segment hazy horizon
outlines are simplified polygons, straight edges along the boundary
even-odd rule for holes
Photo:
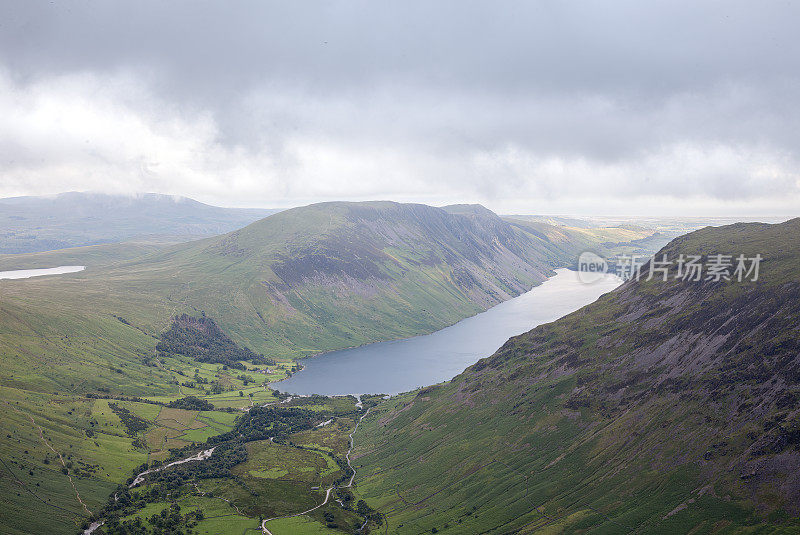
[[[545,218],[571,218],[588,220],[640,220],[689,220],[693,219],[702,220],[725,220],[747,222],[767,222],[771,223],[782,222],[800,216],[796,214],[787,213],[783,214],[754,213],[729,215],[688,214],[684,215],[629,213],[592,213],[550,212],[546,211],[534,212],[505,212],[492,208],[491,203],[481,202],[471,203],[461,202],[434,204],[420,202],[435,207],[443,207],[455,204],[479,204],[502,216],[535,216]],[[405,202],[387,198],[373,198],[352,200],[344,199],[327,199],[300,204],[280,206],[276,204],[234,206],[217,204],[213,202],[204,201],[180,194],[168,194],[153,192],[109,193],[95,190],[77,191],[72,190],[40,195],[25,195],[0,197],[0,202],[11,199],[34,198],[53,199],[66,194],[107,195],[126,197],[134,199],[150,195],[160,195],[172,198],[175,202],[188,201],[200,202],[209,206],[228,209],[259,210],[277,209],[279,211],[306,206],[310,204],[329,202]]]

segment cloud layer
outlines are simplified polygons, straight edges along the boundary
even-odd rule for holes
[[[700,2],[687,9],[667,2],[518,2],[514,3],[443,2],[197,3],[4,3],[0,13],[0,196],[90,189],[115,192],[152,191],[187,195],[215,204],[245,206],[286,206],[319,200],[384,198],[435,203],[482,202],[500,211],[537,213],[793,214],[800,205],[800,105],[800,42],[794,37],[799,8],[779,3]]]

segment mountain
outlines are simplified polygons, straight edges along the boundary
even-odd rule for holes
[[[97,363],[135,350],[141,354],[153,353],[156,341],[177,314],[208,315],[236,342],[271,357],[296,357],[334,349],[431,332],[519,294],[547,278],[553,266],[536,237],[520,231],[488,211],[472,216],[457,215],[429,206],[378,202],[370,203],[324,203],[280,212],[227,235],[162,248],[133,260],[96,267],[69,276],[0,282],[4,297],[0,305],[0,348],[6,347],[2,354],[35,355],[36,362],[56,353],[46,379],[24,380],[25,389],[51,380],[62,385],[75,383],[74,360],[89,361],[96,348],[86,348],[83,339],[107,339],[115,347],[96,354]],[[32,362],[26,358],[5,362],[0,376],[18,383]],[[80,383],[89,388],[108,383],[123,390],[123,375],[99,373]],[[134,375],[136,366],[133,362],[126,371]],[[33,339],[28,334],[32,330],[40,334]]]
[[[115,359],[134,360],[126,371],[133,375],[144,355],[153,354],[156,342],[177,314],[208,315],[234,342],[272,358],[292,358],[384,340],[398,339],[428,333],[456,322],[525,291],[549,276],[554,268],[572,264],[581,250],[606,237],[608,232],[597,238],[559,228],[512,223],[479,206],[436,207],[388,202],[332,202],[281,211],[228,234],[169,246],[140,246],[131,254],[121,254],[118,244],[32,254],[11,258],[35,266],[54,261],[87,265],[87,270],[72,275],[0,282],[0,355],[29,355],[5,363],[0,376],[24,388],[77,384],[90,389],[103,385],[125,391],[125,381],[116,373],[101,371],[87,381],[73,365],[75,360],[95,363],[100,370],[111,370]],[[53,360],[46,377],[27,377],[25,370],[45,360]],[[618,228],[617,238],[645,238],[649,234]],[[103,350],[82,340],[106,340]]]
[[[655,257],[672,259],[668,280],[632,280],[575,313],[509,340],[504,346],[451,381],[394,398],[371,412],[360,427],[354,459],[359,495],[385,515],[388,533],[797,533],[800,527],[800,266],[800,218],[780,224],[739,224],[703,229],[674,240]],[[758,280],[684,280],[676,277],[680,255],[702,255],[707,263],[719,254],[750,257],[763,256]]]
[[[156,194],[143,194],[134,196],[112,195],[96,193],[69,192],[53,196],[0,198],[0,223],[5,232],[0,237],[0,253],[24,253],[123,241],[154,234],[176,236],[186,239],[221,234],[243,226],[276,211],[263,209],[234,209],[211,206],[187,198]]]
[[[0,281],[0,396],[7,414],[0,422],[0,533],[73,533],[142,463],[165,460],[172,449],[186,447],[232,428],[236,411],[278,400],[265,383],[282,379],[297,368],[296,358],[322,351],[430,332],[525,291],[548,276],[554,268],[575,262],[571,230],[542,226],[534,230],[512,224],[480,206],[439,207],[371,201],[365,203],[323,203],[280,212],[223,235],[178,244],[124,243],[99,245],[0,258],[0,266],[9,269],[68,263],[88,266],[85,271],[51,277]],[[348,431],[334,438],[338,448],[347,442]],[[216,499],[215,511],[231,509],[226,503]],[[209,403],[219,410],[195,414]],[[622,229],[619,235],[648,236]],[[315,501],[306,487],[303,500]]]
[[[673,231],[655,230],[640,226],[628,225],[584,228],[577,226],[554,225],[530,220],[526,218],[504,217],[503,219],[513,226],[541,239],[544,246],[550,250],[554,258],[562,258],[566,252],[572,260],[569,267],[576,267],[578,256],[585,251],[591,251],[609,260],[618,255],[637,255],[642,259],[650,257],[672,240],[683,233]]]

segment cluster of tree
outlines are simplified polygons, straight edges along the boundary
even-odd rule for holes
[[[237,439],[246,442],[271,438],[284,438],[298,431],[312,428],[314,422],[323,416],[318,413],[305,409],[276,407],[254,407],[240,417],[233,430],[209,439],[208,444],[225,442]]]
[[[110,515],[101,529],[106,535],[191,535],[197,532],[195,528],[198,522],[204,519],[204,513],[198,509],[182,515],[180,506],[176,503],[172,503],[169,507],[164,508],[159,514],[154,514],[145,521],[138,517],[120,522],[119,515]]]
[[[352,502],[354,498],[353,494],[349,488],[345,488],[337,487],[334,492],[335,492],[336,499],[342,503],[342,507],[345,509],[352,510]]]
[[[290,394],[286,393],[287,392],[282,392],[278,390],[272,390],[272,393],[275,398],[281,401],[282,401],[290,397]]]
[[[355,510],[358,514],[364,517],[366,521],[375,522],[378,526],[382,525],[383,521],[381,514],[372,508],[363,500],[358,500]]]
[[[131,437],[135,437],[138,432],[146,430],[149,426],[149,423],[145,420],[133,414],[126,407],[121,407],[117,404],[112,402],[108,403],[110,409],[118,416],[125,427],[127,434]]]
[[[292,404],[293,406],[314,405],[323,405],[330,400],[325,396],[317,394],[313,394],[309,396],[298,397],[293,400]]]
[[[89,399],[113,399],[121,401],[125,401],[161,405],[165,404],[162,402],[151,400],[134,396],[132,397],[129,396],[113,395],[108,394],[108,389],[102,387],[97,389],[103,393],[94,393],[90,392],[85,394],[85,397]]]
[[[247,452],[243,443],[237,442],[232,442],[218,445],[212,454],[206,461],[182,463],[160,471],[152,473],[147,476],[149,481],[161,484],[163,488],[170,490],[182,487],[185,483],[197,479],[225,478],[231,476],[230,468],[247,461]]]
[[[239,361],[251,361],[257,364],[264,364],[272,360],[255,353],[248,348],[239,346],[223,332],[211,318],[204,315],[198,318],[192,317],[186,314],[175,317],[170,329],[163,333],[156,347],[158,354],[163,357],[167,356],[182,355],[203,362],[224,364],[232,368],[243,370],[245,366]]]
[[[176,500],[190,489],[189,483],[201,479],[232,477],[231,468],[247,460],[246,442],[271,438],[284,439],[296,432],[313,428],[314,422],[329,415],[301,408],[283,407],[254,407],[239,418],[231,431],[211,438],[201,447],[215,447],[212,455],[206,460],[179,464],[148,474],[147,485],[132,495],[128,488],[135,476],[148,468],[148,464],[143,464],[134,470],[131,478],[111,495],[104,508],[92,519],[103,518],[108,519],[102,530],[115,535],[152,534],[189,534],[191,526],[187,522],[188,515],[180,516],[182,524],[172,512],[162,513],[158,518],[152,517],[145,522],[137,521],[119,522],[119,518],[127,516],[151,503]],[[191,396],[172,402],[167,406],[195,410],[207,410],[207,401]],[[188,446],[178,450],[172,450],[172,459],[184,458],[197,450],[197,446]],[[349,468],[344,460],[335,458],[346,474],[339,480],[343,480],[350,476]],[[353,499],[348,492],[348,503]]]
[[[197,384],[206,384],[210,383],[208,379],[199,375],[199,370],[195,368],[195,374],[193,378],[193,382]]]
[[[262,355],[258,355],[251,360],[253,364],[258,365],[271,366],[275,366],[277,362],[273,359]]]
[[[163,485],[151,485],[134,494],[130,493],[129,486],[133,479],[132,476],[125,485],[119,485],[113,494],[110,495],[101,513],[90,520],[94,520],[101,517],[109,518],[127,516],[143,508],[149,503],[154,503],[166,500],[170,498],[175,499],[179,498],[181,493],[172,491],[172,492]],[[144,464],[134,470],[134,474],[138,473],[146,469],[148,465]]]
[[[242,382],[245,387],[251,382],[252,382],[252,379],[248,376],[244,374],[242,374],[237,377]]]
[[[385,394],[365,394],[360,397],[363,409],[368,409],[376,406],[382,402],[384,398]]]
[[[205,391],[205,385],[209,384],[209,380],[205,377],[201,377],[198,373],[195,373],[194,377],[189,381],[182,382],[181,385],[188,388],[197,388]]]
[[[214,410],[215,409],[214,405],[206,400],[193,396],[189,396],[169,402],[166,407],[189,410],[206,411]]]
[[[326,523],[326,527],[330,528],[335,529],[339,527],[337,523],[335,521],[335,516],[331,513],[326,511],[323,515],[324,518]]]
[[[128,488],[132,483],[136,475],[146,470],[149,466],[145,463],[133,470],[133,475],[127,480],[124,487],[120,486],[110,498],[104,508],[105,515],[122,510],[127,511],[119,516],[124,516],[144,507],[148,503],[176,499],[180,494],[185,484],[198,479],[206,479],[231,477],[231,468],[247,460],[247,452],[243,442],[233,441],[216,446],[211,456],[207,460],[177,464],[168,468],[147,474],[147,490],[133,495],[129,493]],[[158,466],[155,462],[153,467]]]

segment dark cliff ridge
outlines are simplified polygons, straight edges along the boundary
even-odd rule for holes
[[[493,512],[480,518],[460,517],[478,532],[503,526],[544,525],[580,512],[587,518],[579,525],[591,532],[621,526],[646,532],[688,532],[702,525],[757,526],[797,525],[800,510],[800,218],[776,225],[740,224],[699,230],[671,242],[657,256],[701,255],[763,256],[758,280],[676,280],[677,265],[670,268],[668,280],[632,280],[579,311],[509,340],[493,355],[476,363],[451,382],[428,388],[383,409],[365,427],[363,485],[375,499],[375,505],[392,508],[402,524],[433,522],[437,515],[457,515],[441,489],[459,492],[460,481],[487,481],[477,495]],[[492,467],[501,462],[507,474],[503,487],[490,484]],[[414,482],[398,503],[392,493],[406,482]],[[384,489],[382,481],[392,481],[392,488]]]
[[[673,265],[665,283],[659,275],[651,280],[632,280],[595,303],[563,319],[510,340],[495,355],[476,364],[462,378],[464,388],[478,379],[486,385],[488,369],[498,372],[492,380],[530,380],[574,375],[577,384],[565,399],[565,407],[593,409],[610,418],[631,411],[647,412],[647,405],[666,402],[678,407],[702,406],[718,416],[705,423],[704,440],[685,444],[687,454],[706,442],[725,443],[722,454],[719,447],[699,452],[711,480],[717,471],[737,473],[753,500],[766,500],[766,492],[779,494],[793,514],[800,514],[800,400],[800,238],[800,218],[779,225],[743,224],[704,229],[674,240],[655,256],[676,259],[682,254],[707,257],[717,254],[763,256],[758,280],[685,281],[677,277],[677,266]],[[672,421],[667,427],[682,425],[686,422]]]
[[[302,284],[323,281],[334,285],[338,281],[370,281],[375,284],[388,284],[412,269],[422,266],[438,266],[451,272],[453,282],[473,300],[485,306],[518,295],[546,277],[552,266],[545,260],[540,247],[529,234],[518,230],[483,206],[470,206],[468,210],[451,211],[424,205],[382,201],[357,203],[335,202],[318,204],[287,211],[229,235],[212,248],[222,253],[243,258],[260,255],[259,248],[247,243],[258,243],[249,237],[265,226],[307,211],[329,214],[338,221],[334,232],[327,232],[324,224],[318,234],[289,242],[284,250],[276,253],[270,266],[285,290]]]

